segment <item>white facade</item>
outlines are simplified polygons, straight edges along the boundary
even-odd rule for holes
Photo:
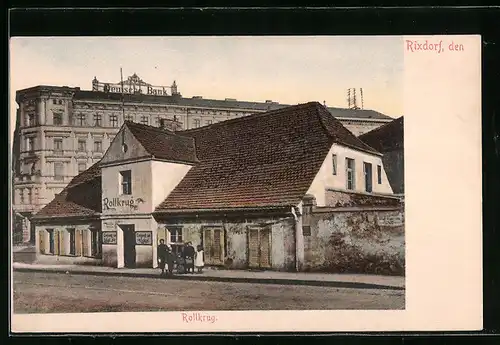
[[[380,156],[349,148],[335,143],[331,148],[307,193],[316,196],[316,201],[318,206],[325,206],[325,193],[326,189],[350,190],[354,192],[368,192],[365,178],[364,163],[370,164],[372,168],[371,180],[372,182],[372,190],[368,193],[381,194],[392,194],[392,190],[386,175],[382,162],[382,156]],[[348,189],[347,176],[347,166],[346,159],[350,159],[354,160],[354,189]],[[380,169],[380,184],[379,182],[378,169]],[[334,172],[334,166],[336,171]]]

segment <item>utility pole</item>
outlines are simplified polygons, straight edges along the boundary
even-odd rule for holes
[[[364,105],[363,94],[363,88],[360,88],[361,104],[361,109],[364,109]]]
[[[122,68],[120,67],[121,85],[121,94],[122,112],[123,119],[125,122],[125,117],[124,100],[124,88],[123,77]]]

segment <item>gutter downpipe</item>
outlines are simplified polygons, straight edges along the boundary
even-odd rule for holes
[[[295,252],[295,268],[296,272],[299,272],[299,247],[298,243],[299,233],[298,234],[299,228],[299,219],[294,207],[292,205],[291,212],[294,218],[294,228]]]

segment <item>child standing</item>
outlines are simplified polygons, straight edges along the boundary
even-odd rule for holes
[[[204,266],[203,255],[203,248],[200,244],[199,246],[198,244],[197,249],[195,256],[195,267],[197,268],[198,272],[198,273],[202,273],[202,270]]]

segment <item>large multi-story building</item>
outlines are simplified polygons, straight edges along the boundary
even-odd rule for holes
[[[213,123],[288,106],[268,100],[264,102],[250,102],[227,98],[223,100],[205,99],[199,96],[185,98],[178,92],[176,82],[169,87],[159,87],[146,83],[135,74],[123,82],[117,83],[101,83],[95,77],[92,83],[92,90],[82,90],[78,87],[38,86],[16,91],[16,100],[18,106],[13,145],[13,203],[15,230],[15,241],[33,241],[33,228],[29,221],[30,217],[47,204],[78,174],[100,160],[125,120],[156,126],[168,124],[171,128],[179,130],[194,128],[209,125]],[[359,135],[391,121],[391,117],[372,110],[332,108],[328,108],[331,114],[355,135]]]

